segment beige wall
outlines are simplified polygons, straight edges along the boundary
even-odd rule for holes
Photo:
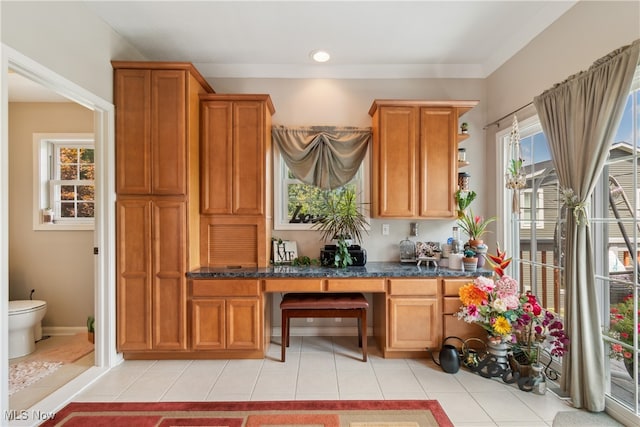
[[[74,103],[10,103],[9,111],[9,299],[28,299],[30,290],[35,289],[34,299],[46,300],[49,307],[42,325],[59,327],[84,326],[87,316],[94,314],[94,280],[93,231],[34,231],[32,222],[34,169],[33,162],[33,133],[93,133],[93,112]]]
[[[111,101],[113,93],[111,59],[132,60],[144,60],[143,56],[104,22],[93,14],[83,2],[73,1],[62,2],[40,1],[0,1],[1,30],[0,41],[10,47],[107,101]]]
[[[640,1],[581,1],[572,8],[486,79],[487,91],[487,120],[491,122],[526,104],[532,102],[534,97],[570,76],[588,68],[593,62],[618,48],[629,44],[634,40],[640,38]],[[503,147],[496,147],[495,135],[498,130],[511,126],[511,117],[501,122],[500,127],[494,126],[488,128],[486,133],[487,147],[487,169],[496,171],[495,181],[501,189],[503,171],[497,169],[495,161],[498,151]],[[529,107],[517,114],[519,119],[525,119],[535,114],[535,108]],[[485,190],[491,198],[490,203],[495,206],[495,192],[489,188]]]
[[[359,79],[222,79],[208,78],[209,82],[218,93],[268,93],[272,98],[276,111],[272,123],[287,126],[330,125],[343,126],[371,126],[371,117],[367,114],[375,99],[446,99],[479,100],[479,105],[462,117],[470,124],[471,137],[463,143],[473,164],[465,170],[471,174],[471,188],[483,195],[485,187],[493,184],[486,182],[484,163],[485,150],[482,127],[485,122],[486,98],[483,79],[381,79],[377,80]],[[364,239],[363,246],[367,249],[368,261],[399,261],[398,243],[409,235],[409,220],[371,220],[371,231]],[[318,231],[288,231],[274,230],[274,236],[298,242],[298,254],[318,258],[322,244]],[[450,235],[455,220],[423,220],[418,222],[420,231],[419,240],[445,242]],[[381,230],[383,222],[390,225],[390,234],[382,237]],[[476,206],[477,214],[483,214],[485,202],[479,199]]]

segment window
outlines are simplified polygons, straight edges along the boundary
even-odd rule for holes
[[[538,229],[544,229],[544,190],[539,188],[536,192],[536,198],[533,197],[533,189],[525,188],[520,193],[520,229],[531,229],[532,220],[535,220],[535,227]],[[532,215],[532,210],[536,210],[536,216]]]
[[[93,134],[34,134],[34,146],[36,173],[34,196],[34,229],[41,230],[62,229],[66,230],[81,229],[93,229],[94,223],[95,199],[95,181],[94,145]]]
[[[633,368],[634,362],[640,355],[637,335],[638,311],[640,300],[639,274],[640,264],[640,219],[638,210],[640,199],[640,67],[636,72],[631,92],[627,98],[621,122],[611,145],[608,158],[598,185],[592,198],[592,211],[590,221],[595,253],[596,279],[602,302],[601,322],[603,331],[605,354],[608,358],[607,397],[626,408],[636,415],[640,415],[640,392]]]
[[[275,151],[274,168],[274,181],[276,182],[274,194],[274,230],[311,230],[314,222],[319,219],[320,212],[324,204],[325,191],[315,186],[306,184],[295,178],[276,149]],[[358,172],[352,181],[345,185],[354,189],[362,206],[366,207],[369,199],[368,184],[368,174],[369,154],[367,153]]]
[[[509,246],[513,252],[512,275],[518,279],[524,290],[531,290],[544,307],[562,315],[564,304],[564,287],[560,280],[562,236],[561,228],[564,222],[561,216],[559,187],[546,138],[542,131],[538,116],[519,122],[521,154],[526,178],[526,183],[519,195],[519,215],[513,215],[511,202],[512,192],[504,187],[503,183],[505,206],[505,218],[513,218],[506,231]],[[508,160],[509,128],[497,135],[505,150],[503,170],[506,170]]]

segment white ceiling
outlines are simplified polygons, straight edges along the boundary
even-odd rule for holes
[[[429,1],[267,1],[214,1],[107,1],[84,0],[85,5],[151,61],[191,61],[206,78],[238,77],[253,78],[485,78],[500,66],[576,3],[572,0],[530,1],[511,0]],[[310,59],[310,52],[316,49],[325,49],[332,55],[329,63],[317,64]],[[9,90],[10,100],[25,99],[27,86],[19,89],[13,84]]]
[[[368,78],[453,77],[484,78],[517,52],[577,2],[555,0],[547,1],[455,1],[197,1],[101,1],[87,0],[87,6],[151,60],[192,61],[205,77]],[[330,63],[316,64],[309,57],[310,51],[322,48],[332,55]]]

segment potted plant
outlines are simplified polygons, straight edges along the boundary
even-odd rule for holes
[[[459,219],[465,214],[467,209],[470,205],[475,199],[477,195],[475,191],[469,191],[457,190],[454,196],[458,207],[457,211]]]
[[[462,259],[465,271],[474,271],[477,269],[478,259],[475,251],[468,247],[464,251],[464,255]]]
[[[359,208],[356,199],[356,195],[354,190],[349,188],[345,188],[332,194],[328,192],[325,198],[325,207],[321,213],[322,219],[313,225],[313,228],[321,232],[324,240],[336,240],[336,250],[333,266],[345,268],[353,263],[352,257],[349,252],[349,248],[353,242],[361,242],[362,238],[362,232],[367,232],[366,228],[368,225],[367,219]]]
[[[469,126],[467,122],[463,122],[460,127],[461,129],[461,133],[463,134],[467,134],[468,132],[468,128]]]
[[[464,213],[458,220],[458,225],[466,232],[469,237],[469,245],[473,248],[483,243],[481,237],[487,232],[486,228],[491,222],[496,221],[496,217],[492,217],[485,219],[479,216],[475,216],[470,208],[469,211]]]

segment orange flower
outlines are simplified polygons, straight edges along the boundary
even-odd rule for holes
[[[468,283],[459,289],[459,295],[461,300],[464,305],[474,305],[478,306],[488,299],[487,293],[481,290],[472,283]]]

